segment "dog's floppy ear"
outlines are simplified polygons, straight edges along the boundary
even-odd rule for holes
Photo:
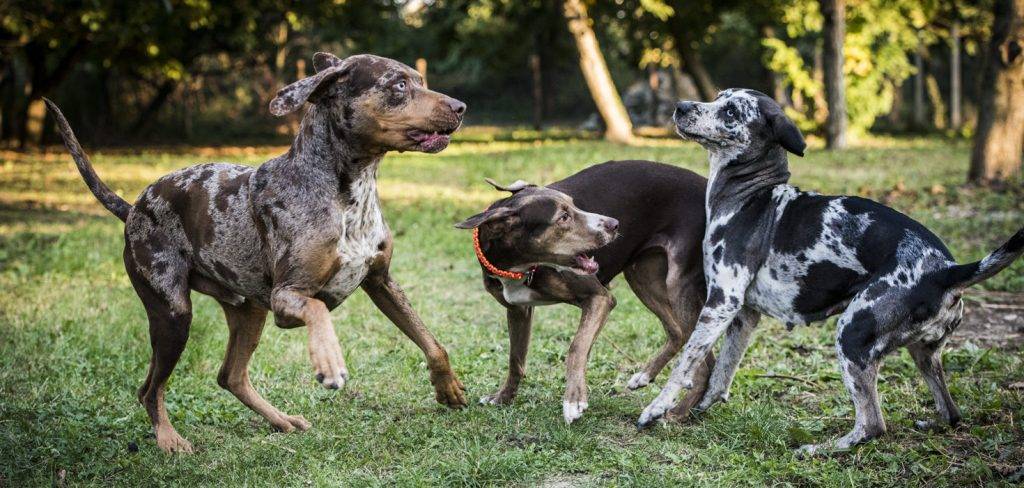
[[[503,185],[490,178],[485,178],[485,181],[499,191],[506,191],[515,193],[529,187],[533,187],[537,185],[530,183],[523,180],[518,180],[508,185]]]
[[[457,228],[462,229],[471,229],[476,228],[486,223],[506,217],[515,213],[514,209],[507,207],[500,207],[496,208],[493,208],[472,216],[454,226]]]
[[[792,153],[803,158],[806,144],[804,139],[800,131],[792,121],[786,115],[781,109],[770,116],[771,124],[774,137],[783,148]]]
[[[328,85],[347,73],[348,68],[340,65],[327,68],[312,76],[303,79],[286,86],[277,92],[276,96],[270,103],[270,112],[276,116],[282,116],[295,111],[311,98],[317,90]]]
[[[320,72],[331,67],[342,65],[342,59],[330,53],[322,52],[316,52],[313,57],[313,65],[316,72]]]

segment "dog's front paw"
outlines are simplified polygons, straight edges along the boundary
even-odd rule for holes
[[[666,404],[656,399],[645,408],[638,420],[637,424],[638,428],[644,428],[648,427],[664,416],[671,406],[671,404]]]
[[[335,390],[343,388],[346,384],[349,378],[349,374],[343,366],[340,371],[332,377],[330,377],[320,372],[316,373],[316,380],[325,388]]]
[[[581,417],[589,405],[587,401],[565,401],[563,404],[563,417],[567,425],[570,424]]]
[[[158,430],[156,434],[156,439],[158,447],[164,452],[168,454],[180,453],[183,454],[192,454],[194,449],[191,443],[181,436],[172,428],[165,430]]]
[[[809,459],[813,457],[822,452],[823,447],[820,445],[811,444],[807,444],[802,446],[794,451],[794,454],[797,459],[804,460]]]
[[[644,387],[650,384],[651,379],[646,372],[638,372],[631,377],[627,383],[627,388],[631,390],[636,390]]]
[[[481,397],[479,401],[480,405],[509,405],[514,399],[515,393],[504,390],[500,390],[492,394]]]
[[[314,368],[316,380],[327,389],[341,389],[345,384],[349,377],[340,345],[330,326],[325,328],[311,328],[308,347],[310,358]]]
[[[435,398],[437,402],[453,409],[460,409],[468,405],[465,395],[465,387],[452,371],[442,373],[431,373],[431,382],[435,388]]]

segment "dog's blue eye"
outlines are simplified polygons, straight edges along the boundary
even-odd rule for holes
[[[731,117],[735,117],[735,113],[733,109],[728,109],[726,113],[727,113],[727,115]]]
[[[406,88],[406,82],[404,81],[400,81],[394,85],[394,88],[399,91],[404,91]]]

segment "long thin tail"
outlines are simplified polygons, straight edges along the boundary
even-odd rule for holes
[[[121,220],[125,221],[132,207],[128,202],[115,193],[98,177],[90,161],[75,136],[68,122],[62,112],[51,100],[44,98],[44,101],[54,117],[65,144],[76,163],[78,169],[89,189],[103,206]]]
[[[942,271],[938,278],[947,288],[965,288],[981,282],[993,276],[1010,265],[1024,253],[1024,228],[1022,228],[1004,244],[983,259],[973,263],[953,266]]]

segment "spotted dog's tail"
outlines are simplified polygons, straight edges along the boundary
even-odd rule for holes
[[[61,111],[51,100],[44,98],[45,103],[54,116],[66,147],[73,157],[80,173],[88,187],[103,206],[121,220],[125,221],[132,207],[129,203],[111,190],[98,176],[94,170],[90,161],[75,136],[68,122]]]
[[[1024,253],[1024,227],[1004,244],[983,259],[973,263],[953,266],[944,270],[938,278],[949,288],[966,288],[990,278],[1010,265]]]

